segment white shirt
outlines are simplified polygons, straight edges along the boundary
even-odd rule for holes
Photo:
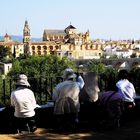
[[[22,118],[31,117],[35,115],[35,111],[34,110],[36,107],[36,101],[33,93],[30,89],[26,88],[22,88],[20,87],[18,88],[14,91],[11,93],[11,105],[15,107],[15,109],[14,116],[17,117]]]
[[[126,79],[121,79],[123,80],[119,80],[116,84],[117,88],[118,86],[119,92],[121,92],[123,95],[123,100],[127,102],[134,102],[134,99],[136,96],[135,88],[134,88],[133,84]]]
[[[53,100],[57,102],[58,100],[59,102],[59,99],[67,97],[69,97],[73,100],[78,112],[79,112],[80,109],[79,96],[80,89],[83,88],[84,84],[84,82],[81,76],[78,77],[78,82],[70,81],[72,80],[67,80],[57,85],[53,93],[52,98]]]

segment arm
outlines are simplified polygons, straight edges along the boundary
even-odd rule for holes
[[[58,97],[57,88],[55,88],[54,92],[53,90],[52,99],[54,101],[56,101]]]
[[[11,106],[14,106],[14,98],[12,93],[11,96]]]
[[[81,90],[84,86],[85,84],[85,83],[82,77],[80,76],[78,76],[77,81],[78,84]]]

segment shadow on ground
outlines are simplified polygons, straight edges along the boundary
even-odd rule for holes
[[[88,140],[140,140],[140,121],[133,121],[135,122],[130,122],[130,123],[118,129],[112,130],[99,130],[95,131],[95,130],[76,132],[57,132],[53,131],[50,129],[46,129],[38,128],[38,129],[35,133],[25,134],[16,134],[4,135],[0,135],[0,139],[5,140],[12,140],[16,139],[29,140],[67,140]]]

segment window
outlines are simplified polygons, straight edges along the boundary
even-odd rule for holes
[[[44,51],[44,55],[47,55],[47,51],[45,49]]]
[[[38,51],[38,55],[41,55],[41,51]]]
[[[41,46],[37,46],[38,50],[41,50]]]
[[[49,46],[50,50],[53,50],[53,46]]]
[[[43,46],[44,50],[47,50],[47,46]]]
[[[32,46],[32,50],[35,50],[35,46]]]
[[[60,48],[57,46],[55,46],[56,50]]]

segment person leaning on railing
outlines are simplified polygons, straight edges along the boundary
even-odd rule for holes
[[[116,85],[118,89],[118,93],[119,92],[123,95],[124,109],[124,115],[126,118],[124,119],[126,119],[132,115],[132,112],[135,105],[134,99],[136,96],[136,94],[134,86],[128,79],[128,74],[127,70],[120,70],[118,76],[118,83],[117,81]]]
[[[54,109],[54,113],[58,121],[57,122],[59,126],[66,127],[72,127],[69,125],[74,124],[78,121],[78,112],[80,111],[79,94],[81,87],[82,89],[84,85],[84,81],[83,79],[79,74],[76,82],[76,75],[72,69],[69,68],[64,70],[63,77],[64,81],[60,83],[56,86],[54,91],[53,94],[52,98],[55,103]]]
[[[16,90],[12,91],[11,96],[11,105],[14,107],[15,111],[14,113],[16,126],[17,132],[21,132],[26,130],[27,131],[34,132],[37,128],[36,129],[35,118],[35,113],[34,109],[37,107],[35,97],[33,92],[29,89],[30,85],[28,81],[28,79],[26,75],[22,74],[20,74],[17,80],[16,86]]]

